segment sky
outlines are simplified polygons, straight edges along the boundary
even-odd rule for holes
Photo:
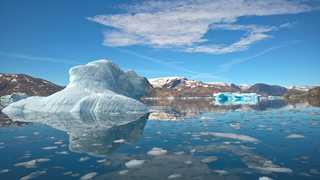
[[[320,0],[314,0],[266,0],[262,1],[248,0],[134,0],[77,1],[71,0],[40,1],[36,0],[21,1],[17,0],[0,0],[0,73],[22,73],[45,79],[61,85],[66,85],[68,81],[68,71],[70,67],[99,59],[107,59],[119,65],[122,69],[135,71],[140,75],[150,78],[170,76],[181,76],[206,82],[224,82],[240,84],[269,83],[288,86],[295,85],[320,85]]]

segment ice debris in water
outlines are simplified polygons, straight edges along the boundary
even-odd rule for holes
[[[143,160],[138,160],[135,159],[131,160],[125,163],[125,166],[128,168],[136,168],[141,166],[145,161]]]
[[[210,156],[208,157],[207,157],[201,160],[201,162],[206,163],[210,163],[218,160],[219,159],[215,156]]]
[[[272,178],[264,176],[260,177],[259,176],[259,180],[274,180]]]
[[[135,73],[131,71],[127,72],[122,71],[119,67],[107,60],[97,60],[84,65],[80,65],[73,67],[69,70],[70,78],[69,84],[62,90],[46,97],[35,96],[20,100],[11,104],[2,110],[7,115],[14,120],[18,120],[27,114],[36,113],[70,113],[81,117],[102,115],[108,113],[138,113],[143,114],[149,111],[146,106],[133,98],[139,98],[147,92],[150,86],[145,78],[139,76]],[[122,124],[124,122],[118,122]]]
[[[236,140],[248,142],[257,143],[259,142],[259,140],[255,138],[245,135],[240,134],[228,133],[212,132],[202,132],[201,135],[208,136],[212,136],[222,138],[234,139]]]
[[[183,176],[180,174],[174,173],[176,174],[172,174],[168,176],[168,179],[175,179],[180,178]]]
[[[80,177],[80,180],[90,180],[94,178],[97,174],[96,172],[92,172],[88,173]]]
[[[79,160],[79,162],[83,162],[89,160],[91,158],[89,157],[81,157]]]
[[[46,171],[37,171],[33,172],[27,175],[22,177],[22,178],[19,179],[21,180],[27,180],[36,178],[44,174],[46,174]]]
[[[148,150],[147,154],[153,156],[158,156],[165,155],[167,152],[167,150],[161,148],[156,147],[152,148],[149,152]]]
[[[120,175],[125,175],[130,171],[126,170],[122,170],[117,173]]]
[[[115,140],[112,142],[117,143],[124,143],[126,141],[123,139],[117,139],[119,140]]]
[[[11,170],[7,169],[2,169],[1,171],[0,169],[0,174],[9,172]]]
[[[291,134],[286,137],[288,139],[301,139],[305,137],[305,136],[298,134]]]
[[[59,148],[56,146],[47,146],[49,147],[44,147],[41,149],[46,150],[51,150]]]
[[[13,165],[17,167],[22,166],[26,168],[35,168],[37,164],[37,163],[50,161],[50,159],[44,158],[38,158],[40,159],[36,159],[24,162],[14,164],[16,165]]]

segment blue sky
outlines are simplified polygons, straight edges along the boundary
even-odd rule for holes
[[[258,82],[286,85],[320,85],[320,20],[319,1],[315,0],[311,1],[306,0],[300,1],[274,0],[257,1],[249,0],[219,0],[215,1],[207,0],[136,1],[113,0],[92,2],[86,1],[43,1],[31,0],[27,1],[9,0],[0,0],[0,72],[13,73],[23,73],[43,78],[62,85],[68,84],[68,69],[72,66],[103,58],[109,59],[124,69],[131,69],[148,78],[166,76],[184,76],[191,79],[201,80],[207,82],[231,82],[241,84],[252,84]]]

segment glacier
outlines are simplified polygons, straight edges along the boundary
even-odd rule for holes
[[[27,117],[34,117],[34,113],[40,114],[40,118],[42,113],[71,113],[73,117],[82,119],[83,118],[89,118],[93,119],[102,118],[107,114],[144,114],[148,112],[148,108],[136,99],[138,98],[148,91],[150,85],[146,79],[146,78],[138,76],[135,72],[131,71],[126,72],[122,71],[119,67],[108,60],[103,59],[101,60],[93,61],[86,64],[73,67],[69,70],[69,84],[62,90],[47,97],[43,97],[35,96],[20,100],[11,104],[1,111],[6,114],[13,120],[24,119]],[[130,119],[125,122],[118,122],[116,121],[109,124],[122,124],[130,122]]]

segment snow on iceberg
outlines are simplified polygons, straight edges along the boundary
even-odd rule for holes
[[[215,105],[241,105],[245,104],[252,105],[258,104],[259,100],[260,102],[260,97],[258,94],[254,93],[236,93],[228,92],[225,92],[221,93],[217,93],[213,94],[214,98]]]
[[[143,114],[148,111],[146,106],[133,98],[138,98],[144,94],[149,90],[150,85],[146,79],[138,76],[135,72],[131,71],[126,72],[122,71],[119,67],[107,60],[97,60],[84,65],[80,65],[73,67],[69,70],[70,77],[70,81],[66,88],[58,92],[47,97],[38,97],[36,96],[27,98],[11,104],[2,110],[4,113],[14,120],[18,117],[24,116],[28,113],[40,112],[51,113],[71,113],[75,116],[81,117],[98,116],[104,116],[104,114],[115,113],[119,114],[124,113],[139,113]]]

